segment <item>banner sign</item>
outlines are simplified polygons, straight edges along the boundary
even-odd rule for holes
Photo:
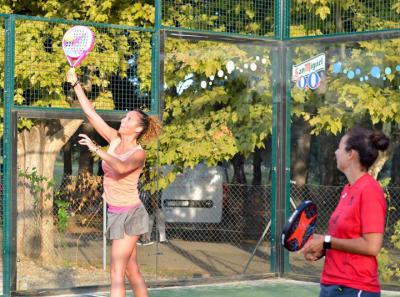
[[[293,66],[292,69],[292,80],[296,82],[297,82],[299,78],[303,77],[308,76],[312,73],[321,71],[325,70],[325,53],[323,53],[309,59],[299,64]]]

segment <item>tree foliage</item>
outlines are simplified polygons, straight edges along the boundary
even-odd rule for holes
[[[213,167],[224,161],[229,161],[237,152],[247,157],[257,148],[263,147],[265,138],[271,134],[272,120],[272,103],[269,49],[263,48],[252,49],[247,46],[204,41],[192,42],[172,39],[167,41],[166,48],[165,79],[166,93],[163,113],[164,129],[159,144],[160,151],[158,155],[160,164],[173,168],[165,178],[158,182],[158,186],[163,188],[174,179],[176,173],[181,172],[186,168],[193,168],[201,162]],[[228,63],[236,67],[228,71]]]

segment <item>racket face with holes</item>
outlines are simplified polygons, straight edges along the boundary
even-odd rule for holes
[[[301,203],[292,214],[283,228],[282,237],[282,245],[288,250],[292,252],[300,250],[312,236],[314,232],[316,225],[318,213],[317,210],[317,206],[312,201],[306,200]]]
[[[62,45],[63,49],[69,63],[73,67],[77,67],[94,47],[94,35],[92,31],[88,27],[82,26],[74,26],[67,31],[63,36]]]

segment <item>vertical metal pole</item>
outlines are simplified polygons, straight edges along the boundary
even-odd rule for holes
[[[278,131],[277,96],[278,82],[276,78],[276,75],[278,71],[278,48],[273,48],[272,53],[272,84],[273,88],[272,123],[272,159],[271,163],[272,169],[272,189],[271,196],[272,194],[271,208],[270,213],[271,211],[271,253],[270,272],[276,272],[277,256],[276,258],[277,250],[277,242],[281,241],[277,237],[277,221],[276,219],[277,215],[276,211],[277,191],[277,148],[278,140],[277,135]]]
[[[163,52],[160,51],[164,49],[163,43],[164,39],[161,31],[162,25],[162,0],[155,0],[155,23],[154,27],[155,31],[152,36],[152,92],[152,102],[151,109],[153,113],[158,115],[161,121],[162,118],[161,99],[163,92],[163,61]],[[158,258],[159,252],[157,243],[156,248],[157,250],[155,254],[155,279],[158,280]],[[159,174],[159,163],[158,165],[159,157],[159,142],[157,148],[157,160],[156,169]],[[158,230],[158,221],[156,215],[156,230]],[[158,190],[158,181],[157,184],[156,195],[159,195]]]
[[[160,110],[159,111],[160,75],[160,34],[162,18],[162,9],[161,0],[155,0],[155,23],[154,27],[155,31],[152,35],[152,72],[151,77],[152,81],[151,86],[151,111],[155,114],[159,114]]]
[[[286,179],[290,178],[289,173],[289,169],[287,166],[287,124],[287,103],[286,80],[286,62],[284,58],[286,55],[286,48],[283,41],[275,51],[274,60],[274,74],[273,111],[273,165],[273,183],[275,190],[273,187],[273,204],[275,208],[275,215],[274,220],[275,224],[274,232],[275,240],[274,244],[275,248],[274,254],[275,258],[275,263],[274,270],[278,277],[284,273],[285,251],[281,243],[281,238],[282,228],[285,222],[288,204],[286,200],[288,196]]]
[[[285,99],[286,103],[285,108],[285,115],[284,119],[286,122],[285,126],[286,130],[285,137],[286,137],[285,158],[285,202],[284,209],[285,217],[283,223],[285,223],[290,213],[291,198],[290,194],[291,166],[291,157],[290,159],[291,151],[291,86],[292,64],[292,52],[291,48],[285,46],[284,54],[282,57],[284,60],[282,64],[283,69],[284,73],[283,78],[285,81],[283,92],[286,94]],[[282,273],[289,271],[289,255],[288,251],[284,250],[284,268]]]
[[[16,137],[16,130],[15,119],[13,120],[11,112],[13,104],[14,94],[14,69],[15,47],[15,19],[14,15],[8,15],[5,20],[5,58],[4,105],[4,124],[3,147],[3,238],[3,294],[8,297],[16,288],[16,251],[15,247],[16,235],[16,218],[15,214],[16,206],[15,188],[13,189],[13,174],[17,168],[13,164],[14,157],[13,150],[13,143]]]
[[[285,42],[289,37],[290,11],[290,1],[281,0],[276,2],[275,13],[275,39],[281,40],[278,47],[273,50],[272,58],[273,70],[273,109],[272,150],[272,189],[271,218],[272,222],[271,235],[271,271],[274,271],[277,276],[282,276],[287,266],[286,261],[288,254],[284,249],[281,243],[281,232],[287,216],[289,208],[290,192],[289,188],[290,184],[290,132],[290,125],[288,121],[290,120],[290,111],[287,104],[290,100],[290,78],[288,81],[288,73],[290,73],[290,62],[286,59],[288,58],[287,49]]]

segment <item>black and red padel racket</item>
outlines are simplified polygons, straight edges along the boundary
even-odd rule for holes
[[[283,228],[282,235],[282,245],[288,250],[292,252],[300,250],[312,236],[314,232],[316,225],[318,213],[316,204],[309,200],[306,200],[301,203],[292,214],[286,223]]]

